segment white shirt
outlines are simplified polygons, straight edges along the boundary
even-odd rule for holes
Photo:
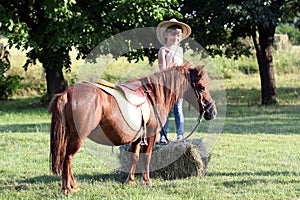
[[[183,51],[182,47],[176,45],[174,46],[169,47],[165,46],[161,47],[158,53],[158,55],[159,69],[162,70],[173,67],[177,66],[181,66],[183,63]]]

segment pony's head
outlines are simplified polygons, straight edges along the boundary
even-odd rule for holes
[[[217,114],[217,110],[214,102],[210,94],[208,84],[208,78],[207,74],[204,69],[204,66],[199,66],[194,68],[188,67],[187,70],[187,79],[188,79],[191,86],[189,88],[184,95],[184,98],[197,110],[202,114],[206,120],[211,120],[215,118]]]

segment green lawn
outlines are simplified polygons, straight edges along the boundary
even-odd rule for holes
[[[213,61],[224,76],[232,78],[223,80],[225,91],[227,107],[220,102],[218,106],[226,109],[223,116],[217,116],[225,122],[219,137],[210,136],[216,142],[206,176],[165,181],[158,179],[153,179],[154,187],[128,186],[123,184],[124,178],[101,162],[89,152],[89,147],[86,142],[74,159],[73,166],[73,171],[81,190],[75,194],[65,196],[60,192],[61,178],[52,175],[50,171],[49,158],[49,135],[50,117],[45,106],[39,105],[39,97],[19,98],[15,96],[13,100],[5,101],[0,101],[0,200],[23,199],[144,199],[203,199],[208,200],[225,199],[251,199],[256,200],[264,199],[269,200],[278,199],[300,199],[300,83],[300,70],[299,51],[287,52],[279,52],[274,53],[274,60],[279,104],[275,106],[260,106],[260,83],[258,73],[250,75],[242,75],[240,68],[257,68],[255,57],[236,60],[214,57]],[[11,52],[12,67],[10,73],[21,75],[25,79],[24,88],[18,95],[30,95],[36,87],[42,90],[45,86],[44,71],[40,64],[30,67],[26,73],[22,67],[25,61],[25,55]],[[104,78],[117,82],[129,79],[133,75],[144,75],[156,70],[155,66],[149,69],[145,60],[142,65],[147,67],[141,69],[141,63],[130,64],[122,58],[116,62],[104,73]],[[85,69],[81,60],[77,61],[73,60],[72,74],[65,74],[67,80],[71,81],[78,72]],[[204,121],[199,130],[206,130],[208,123]],[[186,124],[195,122],[186,115]],[[170,129],[174,131],[174,123],[170,123]],[[93,79],[95,72],[91,72]]]
[[[100,199],[104,198],[117,199],[229,199],[299,199],[300,179],[299,154],[300,136],[296,134],[283,135],[273,134],[223,134],[214,150],[213,156],[209,166],[208,174],[204,177],[197,177],[168,181],[154,179],[154,187],[134,187],[123,185],[123,180],[114,172],[106,168],[98,162],[83,148],[76,157],[73,166],[75,175],[81,188],[79,192],[70,196],[71,199]],[[14,133],[1,135],[1,158],[0,199],[48,199],[65,198],[60,192],[60,178],[52,176],[49,171],[48,156],[49,136],[44,133]]]
[[[208,167],[207,176],[165,181],[158,179],[153,179],[154,187],[131,186],[123,185],[124,179],[115,171],[107,167],[92,156],[85,145],[75,157],[73,164],[74,174],[81,190],[77,193],[67,196],[62,195],[60,191],[61,178],[51,175],[49,167],[49,129],[50,117],[47,113],[47,108],[37,104],[39,98],[29,98],[25,99],[18,99],[0,102],[0,189],[0,199],[148,199],[278,199],[300,199],[300,123],[299,104],[294,101],[293,105],[264,106],[254,106],[238,105],[234,99],[228,101],[226,118],[222,133],[213,151],[213,155]],[[228,95],[235,96],[229,91]]]

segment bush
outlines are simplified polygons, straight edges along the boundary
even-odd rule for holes
[[[286,23],[284,24],[280,24],[276,29],[276,33],[281,34],[287,34],[289,38],[290,42],[291,40],[292,45],[299,45],[300,43],[300,30],[299,30],[293,25]]]
[[[259,72],[259,69],[256,63],[253,64],[253,63],[242,64],[242,62],[239,66],[239,71],[240,71],[245,74],[249,75],[250,74],[255,74]]]
[[[4,100],[9,98],[10,97],[20,89],[22,88],[21,83],[21,81],[23,78],[17,75],[13,76],[4,76],[0,78],[0,99]]]
[[[0,44],[0,99],[7,99],[13,95],[17,90],[21,88],[21,82],[22,78],[21,77],[17,75],[11,76],[7,76],[6,73],[10,68],[10,64],[9,57],[10,55],[6,48],[7,47],[2,44]]]

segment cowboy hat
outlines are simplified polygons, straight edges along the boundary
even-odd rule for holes
[[[157,37],[159,41],[161,44],[165,44],[166,43],[164,34],[167,29],[168,28],[172,26],[177,25],[181,27],[182,29],[182,40],[186,39],[191,33],[191,29],[190,26],[182,22],[180,22],[173,18],[174,19],[172,19],[168,21],[164,21],[159,23],[156,30]]]

